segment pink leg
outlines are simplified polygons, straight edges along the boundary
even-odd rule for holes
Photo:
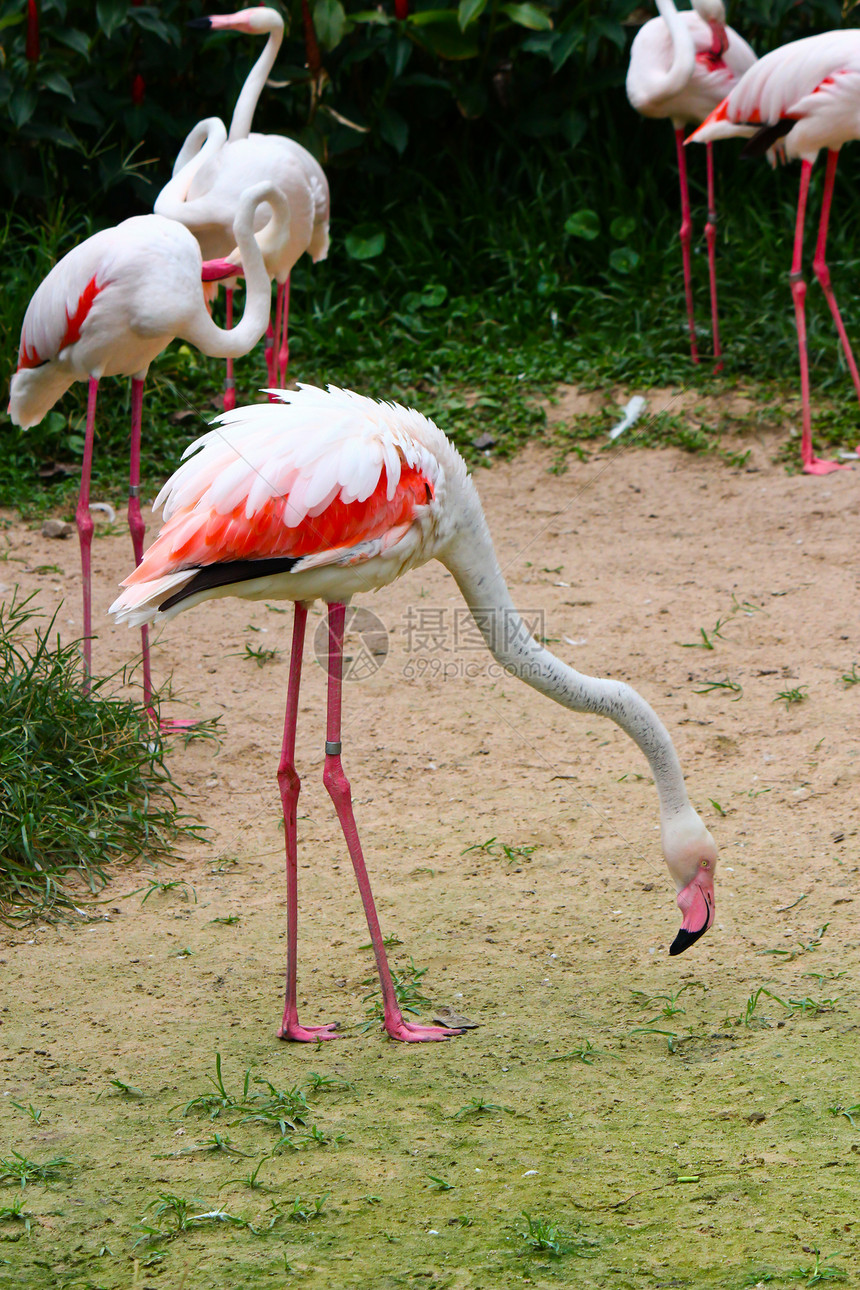
[[[296,602],[282,752],[277,775],[283,808],[285,835],[287,892],[287,931],[288,937],[285,1009],[278,1037],[286,1040],[313,1041],[336,1038],[336,1025],[303,1027],[298,1022],[296,993],[297,987],[297,805],[301,784],[295,765],[295,742],[303,648],[307,611],[303,604]]]
[[[838,150],[828,150],[824,192],[817,244],[813,265],[817,278],[823,289],[838,331],[858,399],[860,399],[860,377],[844,324],[832,288],[829,270],[825,261],[825,254],[833,189],[838,159]]]
[[[143,380],[134,378],[132,384],[131,440],[130,457],[128,519],[136,566],[141,563],[145,528],[140,507],[140,462]],[[148,626],[144,625],[141,629],[144,704],[147,709],[151,707],[152,691]]]
[[[803,473],[822,475],[830,473],[840,468],[838,463],[822,461],[813,455],[812,444],[809,368],[805,321],[805,308],[806,286],[802,276],[802,256],[805,213],[812,167],[812,163],[804,160],[802,164],[792,265],[790,279],[797,326],[801,383],[802,413],[802,433],[801,452]]]
[[[266,359],[269,388],[276,388],[278,383],[277,366],[277,350],[280,335],[283,300],[283,288],[281,284],[277,284],[276,291],[276,307],[274,324],[270,323],[266,341]],[[269,394],[269,402],[277,402],[276,396]]]
[[[281,342],[278,356],[279,378],[279,388],[285,388],[286,380],[289,358],[288,328],[290,296],[290,278],[288,277],[283,287],[283,309]]]
[[[94,524],[89,510],[91,474],[98,381],[95,377],[89,379],[86,430],[80,489],[76,513],[76,520],[79,536],[81,556],[83,603],[83,628],[84,690],[89,690],[91,672],[92,636],[91,557],[91,549]]]
[[[705,229],[708,251],[713,341],[715,365],[715,372],[721,371],[723,367],[719,334],[716,272],[715,263],[716,219],[712,144],[708,142],[706,146],[707,175],[708,216]]]
[[[681,197],[682,219],[680,230],[686,301],[692,360],[695,364],[699,362],[695,333],[692,288],[690,252],[692,227],[690,209],[683,128],[678,128],[675,132],[678,161]]]
[[[334,803],[352,861],[370,933],[380,980],[384,1010],[384,1026],[390,1037],[408,1042],[446,1039],[463,1031],[437,1026],[424,1026],[404,1021],[395,994],[374,902],[353,813],[350,786],[341,765],[341,723],[343,646],[345,606],[342,602],[329,605],[329,639],[327,725],[324,783]]]
[[[224,411],[235,409],[236,402],[234,368],[234,358],[226,358],[226,374],[224,390]],[[226,312],[225,329],[232,329],[233,323],[233,288],[225,288],[226,300]]]

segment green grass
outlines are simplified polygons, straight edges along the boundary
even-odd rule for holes
[[[165,747],[139,704],[110,695],[111,678],[94,680],[86,692],[77,642],[63,644],[54,633],[55,619],[41,623],[30,599],[13,597],[0,608],[0,702],[4,715],[0,736],[0,906],[7,911],[68,905],[102,887],[115,863],[144,855],[150,862],[170,857],[177,836],[195,834],[198,828],[177,810],[177,791],[164,760]]]
[[[720,209],[718,257],[725,372],[715,377],[709,360],[707,277],[703,235],[702,158],[692,155],[695,295],[703,358],[697,369],[689,362],[677,235],[677,200],[670,130],[636,122],[650,160],[622,174],[596,145],[584,144],[569,157],[546,150],[448,164],[448,173],[404,170],[367,180],[360,197],[344,175],[334,172],[332,247],[328,260],[315,266],[304,258],[293,271],[291,300],[291,378],[348,385],[364,393],[411,403],[441,424],[472,462],[485,459],[474,441],[489,435],[494,455],[509,455],[529,439],[547,434],[543,401],[564,381],[590,388],[682,386],[708,397],[742,385],[754,404],[744,415],[700,410],[644,418],[619,446],[673,445],[743,465],[751,433],[778,427],[785,438],[782,457],[795,468],[798,446],[784,426],[796,427],[796,370],[796,342],[787,277],[798,175],[795,166],[774,173],[741,163],[732,144],[716,150]],[[3,425],[5,455],[0,463],[0,500],[36,515],[52,509],[71,513],[83,443],[86,387],[78,383],[39,426],[25,432]],[[176,342],[152,365],[145,394],[144,489],[154,489],[176,465],[182,449],[215,412],[211,399],[222,387],[222,365]],[[6,221],[7,281],[0,309],[0,341],[11,369],[27,300],[51,263],[93,229],[84,214],[59,205],[40,226]],[[813,280],[807,297],[816,445],[853,445],[857,438],[855,397],[821,292]],[[106,379],[100,398],[93,480],[94,495],[120,497],[127,466],[129,382]],[[841,165],[828,255],[850,334],[857,332],[849,287],[859,266],[853,158],[849,149]],[[588,452],[610,426],[616,400],[608,398],[605,411],[560,427],[553,435],[561,467],[569,452]],[[347,237],[361,223],[386,233],[382,254],[365,261],[349,257]],[[236,363],[240,398],[248,400],[266,382],[262,350]],[[597,237],[576,236],[573,215],[595,211]],[[816,170],[810,207],[809,251],[822,178]],[[620,231],[637,260],[618,256]],[[55,462],[71,470],[46,475]]]

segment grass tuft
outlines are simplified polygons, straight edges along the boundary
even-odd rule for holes
[[[94,679],[87,693],[77,643],[64,644],[53,635],[56,615],[42,626],[31,597],[21,600],[16,594],[0,610],[0,706],[4,714],[0,738],[0,909],[8,915],[73,906],[84,892],[94,893],[108,881],[110,865],[144,855],[151,860],[170,857],[177,834],[194,834],[200,829],[177,812],[176,789],[164,761],[164,744],[137,703],[109,696],[109,679]]]

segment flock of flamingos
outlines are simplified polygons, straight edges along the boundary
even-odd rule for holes
[[[250,132],[254,110],[282,40],[283,22],[270,8],[199,20],[208,28],[269,34],[266,46],[243,87],[228,131],[216,117],[199,123],[188,137],[152,213],[90,237],[59,262],[33,295],[23,322],[18,368],[11,382],[10,414],[19,426],[35,425],[76,379],[89,381],[86,445],[77,517],[83,564],[85,666],[89,673],[91,632],[89,483],[98,381],[104,375],[131,376],[133,389],[129,516],[136,566],[109,612],[143,632],[145,704],[151,700],[147,628],[205,600],[225,596],[293,600],[295,610],[284,734],[278,772],[286,839],[288,946],[286,1001],[279,1037],[306,1042],[336,1037],[336,1025],[300,1025],[297,1013],[297,802],[301,783],[293,760],[307,608],[318,598],[328,607],[329,650],[324,782],[337,810],[362,897],[380,977],[387,1035],[408,1042],[446,1039],[460,1030],[406,1022],[397,1003],[341,759],[341,706],[345,609],[354,595],[383,587],[410,569],[436,558],[452,573],[494,657],[513,675],[568,709],[608,716],[634,740],[649,761],[659,797],[662,847],[683,920],[669,953],[683,952],[708,930],[714,920],[715,843],[690,801],[670,734],[645,700],[626,684],[576,673],[532,638],[511,601],[474,485],[460,456],[441,430],[418,412],[336,388],[285,390],[290,269],[304,251],[319,260],[328,252],[328,186],[319,164],[293,140]],[[693,360],[697,360],[690,279],[690,225],[683,134],[688,122],[699,125],[692,138],[707,143],[709,216],[707,227],[715,355],[719,361],[711,140],[735,134],[749,136],[755,153],[774,148],[803,162],[791,285],[797,317],[803,399],[803,466],[811,474],[839,468],[812,456],[801,258],[803,226],[811,166],[820,147],[829,149],[825,193],[814,268],[826,293],[860,397],[860,381],[828,277],[824,253],[838,149],[860,133],[860,31],[833,32],[794,42],[758,60],[726,22],[721,0],[693,0],[694,11],[678,12],[670,0],[656,0],[661,17],[645,23],[633,43],[627,86],[630,101],[645,115],[671,119],[677,135],[683,212],[681,236]],[[174,337],[182,337],[208,354],[230,359],[249,352],[268,328],[273,277],[277,283],[276,315],[267,346],[270,402],[235,408],[229,371],[224,412],[186,452],[154,504],[163,507],[163,529],[144,555],[139,493],[142,386],[149,365]],[[208,302],[220,282],[229,288],[243,274],[247,301],[239,324],[221,330],[211,319]]]

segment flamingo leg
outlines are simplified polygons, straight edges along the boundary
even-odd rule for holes
[[[812,444],[809,368],[805,318],[805,301],[807,288],[802,275],[802,257],[805,214],[812,168],[812,163],[804,160],[802,164],[790,282],[794,304],[798,343],[801,382],[802,422],[801,460],[804,473],[822,475],[830,473],[841,467],[838,463],[824,461],[813,456]]]
[[[236,403],[236,395],[235,390],[236,386],[234,374],[234,360],[229,356],[226,360],[226,373],[224,391],[224,411],[234,410]],[[231,330],[233,325],[233,288],[227,286],[225,290],[226,300],[226,311],[225,330]]]
[[[279,388],[285,388],[286,380],[289,358],[288,326],[290,298],[290,277],[288,276],[283,286],[283,305],[282,332],[278,357],[279,379]]]
[[[329,634],[327,722],[324,784],[333,801],[344,835],[352,862],[368,925],[380,981],[384,1012],[384,1027],[390,1037],[406,1042],[416,1042],[446,1039],[463,1031],[439,1026],[423,1026],[405,1021],[397,1001],[353,812],[350,785],[343,771],[341,760],[341,724],[343,643],[346,605],[332,602],[329,606],[328,630]]]
[[[143,379],[133,377],[131,389],[131,427],[128,520],[136,567],[141,563],[145,528],[140,506],[140,473]],[[151,670],[148,625],[142,625],[141,630],[144,705],[148,710],[151,706],[152,694]]]
[[[266,340],[266,357],[268,384],[270,388],[276,388],[278,379],[277,368],[277,350],[281,327],[283,300],[283,285],[278,283],[276,287],[276,306],[274,324],[270,322]],[[274,395],[269,394],[269,402],[278,402]]]
[[[716,217],[712,142],[706,144],[708,214],[705,230],[708,252],[712,323],[714,357],[715,361],[715,372],[721,371],[723,367],[719,334],[717,288],[715,257],[716,229]]]
[[[287,964],[285,1008],[278,1037],[287,1040],[308,1042],[336,1038],[336,1025],[304,1027],[299,1024],[297,1012],[297,805],[301,784],[295,765],[295,742],[303,647],[308,608],[296,602],[283,742],[277,775],[283,809],[285,836],[287,893]]]
[[[833,190],[838,159],[838,150],[828,150],[823,201],[816,249],[813,265],[816,276],[824,292],[840,338],[858,399],[860,399],[860,377],[844,324],[832,288],[829,270],[825,260],[826,245]]]
[[[91,549],[94,524],[89,510],[90,488],[98,378],[91,377],[89,381],[85,442],[79,495],[76,511],[76,521],[79,537],[81,556],[83,603],[83,633],[84,691],[89,691],[92,668],[92,606],[91,583]]]
[[[697,364],[699,360],[695,334],[691,269],[691,234],[692,230],[683,128],[676,128],[675,133],[680,185],[682,217],[680,232],[685,288],[685,292],[692,361]]]

